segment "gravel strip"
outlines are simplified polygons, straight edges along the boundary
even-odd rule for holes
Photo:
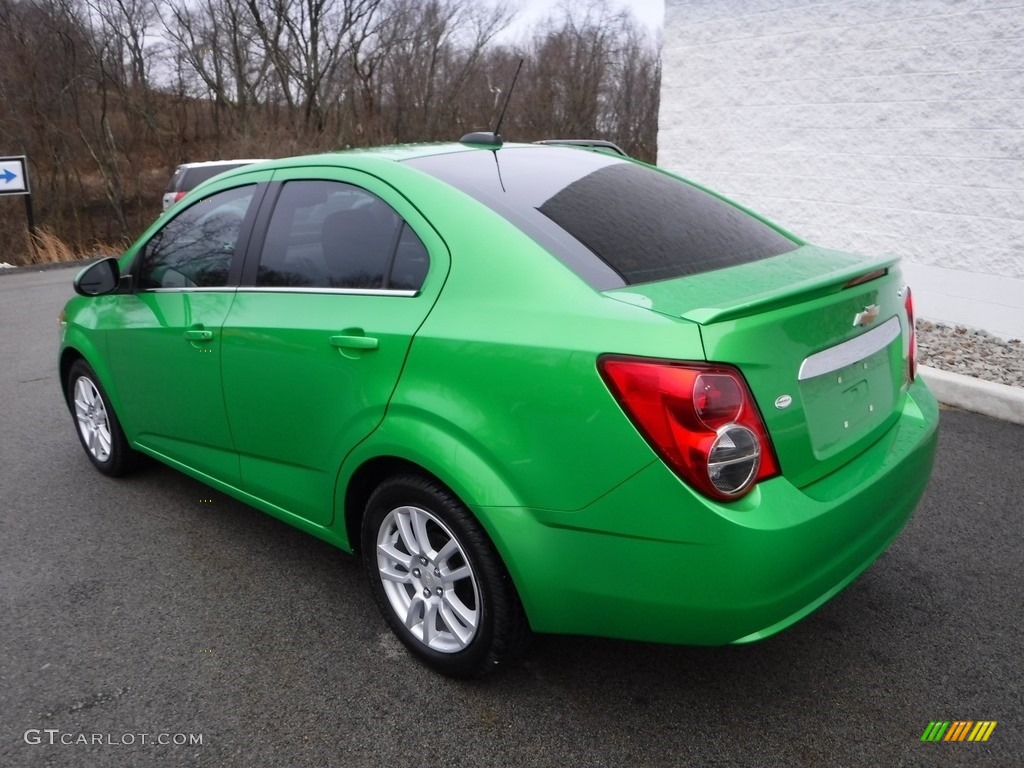
[[[1024,387],[1024,346],[1020,339],[1005,341],[983,330],[919,320],[916,324],[918,343],[918,363],[938,369],[1015,387]]]

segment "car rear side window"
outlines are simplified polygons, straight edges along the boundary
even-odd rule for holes
[[[227,285],[229,273],[245,217],[253,198],[256,186],[247,186],[220,192],[197,202],[177,215],[151,237],[144,248],[138,275],[139,289],[222,287]]]
[[[497,151],[479,150],[416,158],[406,162],[466,192],[511,221],[598,290],[669,279],[729,267],[785,253],[799,244],[741,209],[693,185],[655,170],[601,153],[558,147],[507,147]]]
[[[427,261],[426,249],[407,223],[386,203],[374,194],[350,184],[321,180],[300,180],[285,183],[277,200],[263,245],[256,277],[256,286],[364,289],[395,289],[418,290],[426,276]]]

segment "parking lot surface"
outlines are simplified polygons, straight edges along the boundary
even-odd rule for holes
[[[889,551],[843,593],[800,624],[758,645],[720,648],[669,647],[574,637],[539,637],[523,661],[480,682],[456,682],[434,675],[409,658],[378,617],[357,560],[168,468],[153,464],[127,480],[110,480],[96,472],[82,453],[56,375],[57,314],[71,291],[72,269],[0,275],[0,688],[0,766],[119,766],[134,765],[295,766],[1014,766],[1024,764],[1024,672],[1020,635],[1024,614],[1024,427],[945,409],[935,474],[916,515]],[[924,728],[932,721],[998,721],[987,743],[921,743]]]

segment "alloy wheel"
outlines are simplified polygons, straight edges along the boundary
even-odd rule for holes
[[[415,638],[433,651],[444,653],[455,653],[464,650],[476,636],[481,617],[480,591],[472,567],[462,547],[449,528],[430,512],[415,506],[400,506],[388,513],[379,526],[376,547],[378,572],[387,600],[398,618]]]
[[[107,412],[103,399],[94,383],[88,377],[82,376],[76,380],[74,391],[74,405],[76,421],[85,446],[97,462],[107,462],[111,455],[111,435]]]

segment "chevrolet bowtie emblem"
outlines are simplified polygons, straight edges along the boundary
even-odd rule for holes
[[[876,320],[880,312],[879,306],[874,304],[865,307],[862,311],[858,312],[854,317],[853,326],[865,326],[870,324]]]

